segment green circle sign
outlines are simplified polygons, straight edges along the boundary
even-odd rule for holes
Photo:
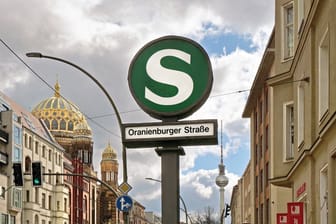
[[[129,88],[138,105],[146,112],[153,117],[164,120],[177,120],[188,116],[197,110],[205,101],[209,96],[213,80],[211,64],[208,55],[200,45],[194,41],[183,37],[175,36],[166,36],[161,38],[154,40],[145,45],[134,57],[129,68],[128,77]]]

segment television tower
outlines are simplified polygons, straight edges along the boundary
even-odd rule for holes
[[[225,175],[225,167],[223,163],[223,149],[222,130],[222,120],[221,123],[221,153],[220,164],[218,165],[219,169],[219,174],[216,178],[216,183],[218,187],[219,185],[220,197],[220,218],[221,222],[219,223],[223,223],[224,217],[224,209],[225,205],[224,198],[224,189],[226,185],[227,187],[229,180],[228,182],[228,178]]]

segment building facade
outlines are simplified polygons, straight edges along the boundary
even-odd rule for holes
[[[66,183],[65,187],[70,190],[70,196],[69,201],[70,205],[68,210],[69,214],[70,224],[83,224],[96,223],[97,217],[97,201],[98,197],[97,190],[97,182],[90,177],[96,178],[97,176],[92,163],[93,147],[92,132],[84,116],[76,105],[62,97],[60,93],[60,86],[58,82],[56,82],[54,96],[44,99],[32,110],[32,114],[43,122],[57,142],[64,150],[64,154],[70,162],[66,167],[70,168],[64,173],[75,174],[79,174],[74,176],[64,176]]]
[[[253,197],[255,201],[255,208],[251,223],[279,223],[277,216],[284,215],[289,223],[296,221],[300,223],[336,223],[335,205],[336,201],[336,137],[336,99],[336,17],[335,12],[336,2],[332,0],[280,0],[275,2],[275,23],[273,31],[256,75],[243,115],[251,119],[251,167],[254,178],[253,183]]]
[[[69,202],[69,189],[63,187],[63,179],[56,176],[48,175],[43,175],[42,186],[38,187],[33,187],[31,174],[32,170],[32,162],[41,161],[42,173],[63,173],[63,158],[64,150],[54,139],[51,134],[41,121],[36,118],[30,113],[1,93],[0,95],[1,111],[1,125],[0,129],[4,132],[8,134],[8,140],[3,142],[1,149],[2,162],[0,166],[2,191],[1,204],[1,223],[45,223],[70,224],[68,214],[66,211],[68,204],[63,202]],[[14,186],[13,163],[20,163],[23,176],[23,186]]]
[[[253,201],[251,190],[252,192],[252,185],[251,183],[252,179],[250,162],[249,162],[242,176],[238,181],[237,185],[234,186],[232,192],[230,205],[231,209],[231,222],[234,223],[252,223],[252,214],[254,210],[254,199]]]

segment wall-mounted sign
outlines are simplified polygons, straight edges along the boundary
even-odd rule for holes
[[[192,121],[166,122],[144,123],[139,123],[127,124],[123,125],[123,132],[122,134],[123,142],[126,146],[131,148],[138,147],[144,147],[163,146],[168,144],[172,144],[177,146],[196,145],[204,145],[217,144],[217,120],[194,120]]]
[[[297,198],[301,195],[306,191],[306,182],[303,182],[305,183],[301,183],[303,184],[298,188],[296,192],[296,196]]]
[[[128,77],[129,88],[138,105],[146,112],[153,117],[163,120],[174,118],[176,120],[186,117],[196,111],[205,101],[208,97],[212,86],[213,80],[211,64],[207,54],[203,48],[197,43],[192,40],[183,37],[173,36],[167,36],[154,40],[144,46],[134,57],[129,68]]]

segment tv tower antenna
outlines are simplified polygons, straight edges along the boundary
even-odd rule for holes
[[[228,178],[225,175],[225,167],[223,163],[223,133],[222,120],[221,123],[221,145],[220,149],[221,155],[220,160],[220,164],[218,165],[219,169],[219,174],[216,178],[216,183],[218,187],[219,185],[220,197],[220,212],[221,224],[224,218],[224,204],[225,206],[224,200],[224,196],[225,186],[227,186],[229,181],[228,182]]]

